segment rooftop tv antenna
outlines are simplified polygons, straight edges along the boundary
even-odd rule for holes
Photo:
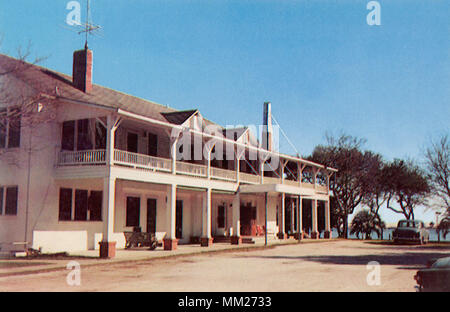
[[[90,21],[90,0],[87,0],[86,19],[86,21],[82,27],[84,26],[84,29],[78,32],[78,34],[86,33],[85,34],[85,49],[88,49],[88,35],[90,34],[94,35],[94,33],[95,31],[100,29],[101,27],[98,25],[91,24],[89,21]]]
[[[70,24],[69,23],[70,27],[69,28],[66,24],[62,27],[67,28],[73,31],[77,32],[77,34],[85,34],[85,47],[87,50],[88,46],[88,36],[91,35],[97,35],[101,37],[102,37],[99,31],[101,28],[101,26],[93,24],[90,21],[90,15],[91,11],[90,6],[90,0],[87,0],[86,15],[86,21],[85,23],[81,23],[81,21]]]

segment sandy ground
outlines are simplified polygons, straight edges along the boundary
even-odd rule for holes
[[[305,243],[275,247],[270,249],[250,251],[238,251],[153,260],[144,262],[108,264],[80,269],[81,286],[69,286],[65,280],[70,270],[0,278],[0,291],[368,291],[415,291],[415,282],[413,278],[418,269],[424,267],[429,259],[450,256],[450,246],[398,246],[376,243],[338,240],[318,243]],[[374,269],[366,267],[369,261],[376,261],[380,263],[380,285],[368,285],[367,278],[368,274],[375,274]]]

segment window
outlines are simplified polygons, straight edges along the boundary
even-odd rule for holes
[[[17,215],[18,197],[18,186],[10,186],[6,187],[0,187],[0,215]]]
[[[63,150],[73,151],[75,146],[75,121],[65,121],[67,122],[63,122],[62,139],[62,143],[61,145]]]
[[[150,133],[148,133],[148,155],[153,156],[157,156],[157,145],[158,141],[157,139],[157,135]]]
[[[0,110],[0,148],[15,148],[20,147],[21,129],[21,122],[20,111],[16,108],[8,109],[10,110],[4,109]]]
[[[10,148],[15,148],[20,147],[20,143],[21,125],[21,121],[20,116],[12,118],[9,122],[8,144],[9,149]]]
[[[0,215],[4,214],[3,213],[3,192],[4,192],[2,187],[0,187]]]
[[[102,219],[102,206],[103,192],[101,191],[91,191],[91,193],[89,197],[89,208],[90,220],[93,221],[101,221]]]
[[[140,198],[138,197],[127,197],[126,216],[126,225],[127,227],[134,226],[139,226],[140,222]]]
[[[62,188],[60,189],[59,210],[59,220],[62,221],[70,221],[71,219],[72,195],[72,189]]]
[[[83,119],[77,121],[77,150],[81,151],[82,150],[88,150],[92,149],[91,133],[90,128],[90,124],[89,119]]]
[[[75,190],[75,220],[78,221],[87,221],[88,217],[87,215],[88,209],[88,191],[86,190],[77,190],[79,189]]]
[[[138,136],[136,133],[128,132],[127,137],[127,150],[128,152],[137,153],[138,151]]]
[[[225,210],[225,205],[222,205],[218,207],[218,216],[217,218],[218,228],[225,228],[225,214],[226,208]]]
[[[279,213],[279,208],[277,204],[276,209],[276,226],[280,225],[279,224],[279,219],[278,221]]]
[[[59,221],[102,221],[102,207],[103,191],[91,191],[78,189],[74,190],[69,188],[60,188],[59,209]],[[74,212],[72,215],[72,202],[74,202]]]
[[[6,113],[6,109],[2,109],[1,111],[0,109],[0,148],[4,148],[6,147],[7,131],[7,121],[5,113]]]
[[[95,143],[95,147],[99,149],[104,149],[106,146],[106,130],[100,123],[96,122],[94,127],[93,120],[85,119],[73,121],[67,121],[63,122],[62,129],[62,133],[61,144],[62,150],[67,150],[72,151],[76,149],[80,151],[85,150],[89,150],[93,148]],[[95,127],[95,131],[91,128]]]
[[[98,149],[106,149],[107,137],[106,129],[100,122],[96,121],[95,126],[95,148]]]

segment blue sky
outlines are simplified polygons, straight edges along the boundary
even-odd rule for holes
[[[381,0],[381,26],[369,26],[366,22],[368,0],[323,0],[309,1],[269,0],[91,0],[92,21],[102,26],[101,36],[92,37],[88,45],[94,52],[94,82],[115,89],[180,109],[198,108],[204,116],[222,125],[260,124],[262,117],[262,103],[271,100],[273,114],[302,155],[308,155],[318,143],[324,143],[324,132],[342,132],[367,139],[366,147],[384,155],[387,160],[406,157],[420,160],[421,150],[429,138],[450,131],[450,24],[449,20],[450,0]],[[66,0],[27,1],[17,0],[0,2],[0,32],[3,36],[2,52],[15,56],[17,46],[25,46],[31,41],[33,55],[49,57],[41,65],[71,75],[73,51],[83,47],[85,39],[64,23],[69,12]],[[281,138],[280,149],[287,153],[294,153],[285,140]],[[84,22],[86,1],[80,0]],[[398,217],[385,212],[388,221]],[[432,213],[425,217],[432,221]]]

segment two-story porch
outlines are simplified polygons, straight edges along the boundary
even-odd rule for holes
[[[101,192],[101,222],[90,236],[88,248],[95,248],[100,241],[101,256],[112,257],[115,241],[118,249],[124,246],[123,232],[138,226],[144,231],[157,233],[157,237],[164,240],[164,249],[175,249],[178,243],[200,242],[203,246],[211,246],[214,237],[228,237],[231,243],[240,243],[242,235],[247,236],[266,235],[285,239],[289,233],[301,240],[303,229],[307,229],[312,237],[319,238],[318,201],[324,202],[322,216],[325,216],[325,237],[329,237],[330,230],[328,196],[328,183],[333,170],[301,159],[265,150],[239,141],[239,137],[228,138],[188,129],[174,137],[172,124],[164,124],[132,115],[119,113],[102,118],[64,122],[62,126],[61,146],[63,150],[58,151],[54,176],[61,189],[73,189],[71,197],[66,206],[70,206],[74,216],[81,200],[77,198],[77,191],[83,190],[82,185],[96,185],[86,193]],[[208,156],[219,150],[218,145],[223,143],[223,157],[194,157],[195,149],[191,151],[190,159],[183,152],[182,136],[190,132],[192,147],[195,140],[201,142],[201,150]],[[312,217],[303,221],[304,210]],[[278,166],[273,166],[275,157],[279,157]],[[89,206],[85,218],[89,219]],[[305,208],[302,202],[310,206]]]

